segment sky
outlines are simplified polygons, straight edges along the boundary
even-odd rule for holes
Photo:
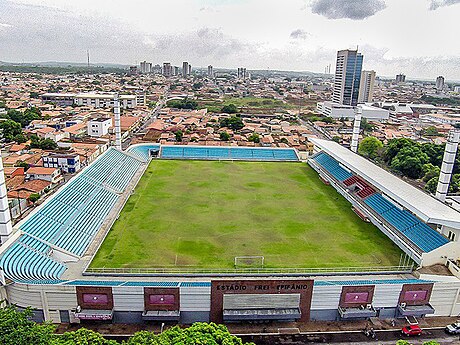
[[[0,0],[0,61],[19,62],[63,61],[70,62],[86,62],[86,52],[89,48],[92,63],[136,64],[144,60],[156,63],[170,62],[179,66],[186,60],[194,66],[205,67],[210,64],[216,67],[324,72],[326,66],[330,64],[333,73],[336,54],[338,50],[358,47],[364,56],[364,69],[373,69],[381,76],[392,76],[401,72],[412,78],[433,79],[442,74],[448,80],[460,80],[460,51],[459,36],[460,0],[166,0]]]

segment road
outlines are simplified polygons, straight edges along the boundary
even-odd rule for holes
[[[429,329],[425,329],[422,336],[408,338],[401,335],[400,331],[389,330],[385,331],[376,331],[376,338],[372,339],[367,337],[360,331],[329,332],[317,333],[283,334],[266,334],[262,333],[247,335],[236,335],[242,338],[244,342],[252,341],[258,345],[293,345],[316,344],[364,345],[395,345],[397,340],[402,339],[407,339],[412,345],[421,345],[427,341],[434,340],[443,345],[447,345],[460,344],[459,336],[452,336],[445,333],[443,328],[433,328]],[[103,334],[106,339],[121,341],[129,339],[129,335],[113,335]]]
[[[418,345],[430,340],[435,340],[442,345],[446,344],[460,344],[459,336],[452,336],[445,333],[443,328],[433,328],[431,329],[424,329],[424,333],[420,336],[408,338],[402,335],[400,331],[389,330],[387,331],[376,331],[376,335],[375,339],[369,338],[359,331],[334,332],[312,333],[274,335],[245,335],[241,336],[244,341],[252,341],[259,345],[282,345],[287,344],[292,345],[315,344],[389,344],[395,345],[398,339],[407,339],[412,345]]]
[[[163,99],[158,102],[157,105],[151,112],[144,123],[133,133],[125,140],[122,143],[122,149],[125,150],[128,148],[131,142],[132,138],[136,133],[140,133],[144,131],[150,124],[156,120],[158,115],[160,111],[165,105],[165,100],[168,96],[166,94]]]

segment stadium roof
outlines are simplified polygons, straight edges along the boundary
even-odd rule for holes
[[[444,225],[460,229],[460,212],[459,212],[419,189],[411,185],[355,153],[335,142],[327,140],[314,138],[310,138],[311,142],[322,149],[353,172],[366,179],[385,194],[415,214],[425,222],[430,223]]]

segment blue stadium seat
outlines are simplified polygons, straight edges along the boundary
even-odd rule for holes
[[[298,161],[297,155],[294,149],[264,148],[231,147],[205,147],[183,146],[163,146],[161,150],[161,158],[170,159],[192,159],[215,160],[244,160],[267,161]]]
[[[395,228],[403,235],[419,248],[423,252],[429,252],[449,242],[449,240],[435,230],[428,226],[407,210],[402,210],[385,198],[384,198],[382,194],[376,193],[365,199],[364,202]]]
[[[330,174],[339,181],[343,181],[351,177],[353,174],[341,166],[339,162],[324,152],[320,152],[315,156],[312,159],[316,162]]]

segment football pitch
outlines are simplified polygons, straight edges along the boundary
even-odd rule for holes
[[[391,241],[374,226],[361,220],[351,209],[351,205],[331,187],[323,184],[314,170],[304,163],[240,162],[169,160],[153,160],[150,164],[91,263],[90,268],[149,268],[180,267],[234,269],[234,258],[240,256],[264,256],[264,267],[277,268],[313,268],[383,266],[398,265],[401,252]]]

